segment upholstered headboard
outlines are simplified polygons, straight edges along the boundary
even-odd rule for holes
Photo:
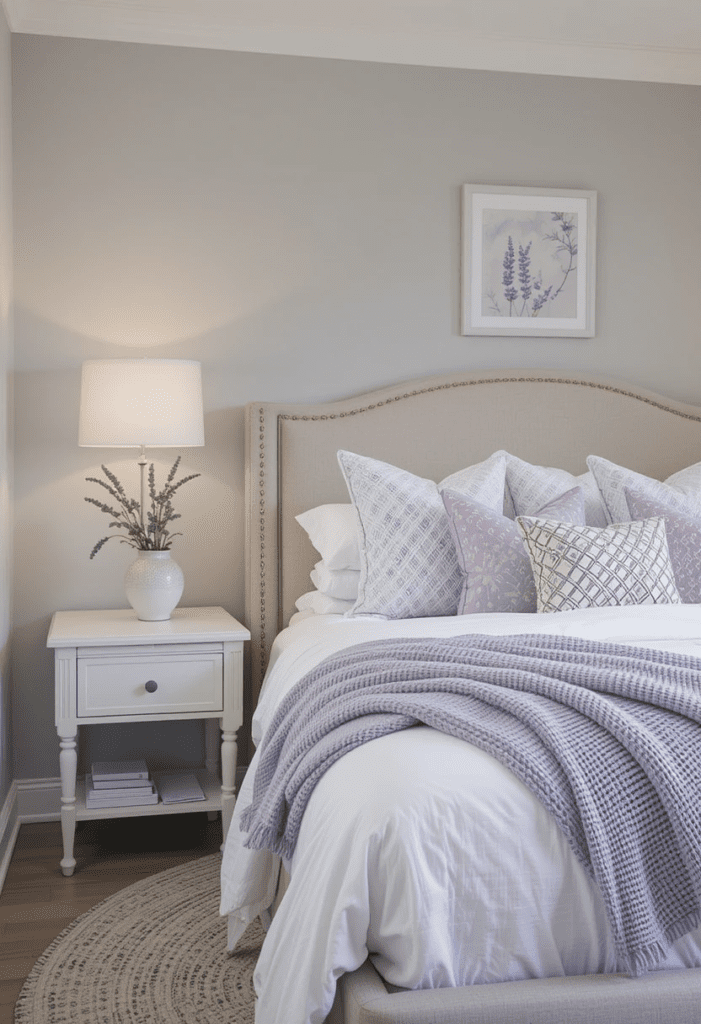
[[[421,476],[437,480],[502,448],[534,464],[560,467],[576,473],[586,472],[586,455],[597,454],[648,475],[664,478],[679,469],[701,460],[701,410],[615,381],[553,371],[476,371],[415,380],[348,399],[317,405],[251,403],[246,412],[247,471],[246,476],[246,621],[252,633],[251,656],[252,703],[256,701],[272,641],[294,611],[294,600],[312,587],[308,575],[318,557],[294,516],[322,503],[350,501],[335,455],[340,447],[387,461]]]

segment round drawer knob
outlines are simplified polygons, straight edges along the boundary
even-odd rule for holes
[[[158,686],[157,682],[153,680],[150,680],[145,683],[145,689],[148,693],[152,693],[156,691]]]

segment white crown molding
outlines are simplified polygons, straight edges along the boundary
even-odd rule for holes
[[[688,0],[673,0],[646,4],[648,23],[643,32],[638,21],[633,27],[635,43],[621,42],[621,22],[631,0],[618,0],[620,17],[609,26],[596,23],[585,39],[567,38],[583,25],[572,25],[567,18],[549,19],[550,0],[541,0],[536,8],[540,15],[530,30],[514,19],[502,18],[503,23],[515,26],[512,34],[484,31],[491,24],[485,12],[501,10],[498,1],[475,9],[480,14],[470,22],[464,17],[450,25],[440,24],[440,8],[433,8],[427,1],[375,0],[375,15],[369,16],[361,3],[324,6],[328,16],[321,18],[318,3],[298,3],[292,21],[290,7],[272,2],[265,4],[236,3],[151,0],[0,0],[5,6],[12,31],[45,35],[400,64],[701,85],[701,25],[689,13]],[[671,20],[673,1],[680,15],[685,15],[694,31],[682,32],[686,23],[678,19],[676,32],[654,31]],[[555,0],[553,9],[566,7],[567,0]],[[615,0],[608,0],[609,11],[616,12]],[[656,45],[672,38],[674,45]]]

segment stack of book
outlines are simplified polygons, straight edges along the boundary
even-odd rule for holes
[[[149,773],[145,760],[134,761],[93,762],[90,773],[86,776],[86,808],[96,808],[149,805],[158,803],[158,793]]]

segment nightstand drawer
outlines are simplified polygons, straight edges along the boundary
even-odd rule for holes
[[[200,654],[156,655],[152,656],[79,658],[77,665],[77,717],[149,715],[223,711],[223,657],[221,653]]]

